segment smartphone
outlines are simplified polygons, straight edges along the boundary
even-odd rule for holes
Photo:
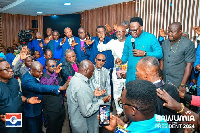
[[[110,105],[100,105],[99,110],[99,119],[100,117],[99,125],[103,126],[108,125],[110,125]]]

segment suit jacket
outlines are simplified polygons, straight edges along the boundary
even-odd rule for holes
[[[22,67],[23,63],[22,61],[18,60],[18,61],[15,65],[13,69],[14,73],[14,75],[20,77],[18,78],[22,79],[23,75],[28,71],[30,70],[25,66]]]
[[[61,76],[63,81],[64,84],[67,80],[69,76],[74,76],[75,72],[71,64],[65,59],[62,64]],[[76,62],[79,67],[79,64],[76,60]]]
[[[41,52],[40,53],[40,56],[43,56],[44,55],[44,51],[43,50],[39,45],[39,41],[36,39],[32,41],[31,48],[29,45],[29,49],[32,50],[34,51],[32,52],[37,51]],[[42,41],[44,46],[47,44],[44,44],[44,39],[41,39],[41,41]]]
[[[82,50],[81,49],[81,42],[79,37],[78,40],[77,38],[75,42],[78,43],[74,48],[74,50],[76,54],[76,57],[80,63],[82,60],[89,59],[89,56]],[[88,46],[84,43],[84,46],[87,50],[87,47],[90,47]]]
[[[43,48],[46,49],[50,49],[52,52],[52,57],[54,57],[55,45],[54,47],[55,43],[54,45],[55,41],[56,40],[50,40],[50,42]],[[63,41],[62,40],[62,38],[58,39],[59,42]],[[60,47],[57,47],[57,49],[60,49]]]
[[[161,81],[153,85],[156,85],[156,88],[160,88],[161,90],[165,90],[168,94],[178,102],[180,102],[180,99],[178,91],[176,87],[172,85],[168,84],[165,84],[164,81],[161,80]],[[156,114],[161,115],[177,115],[177,113],[176,112],[171,110],[166,107],[162,106],[164,105],[162,104],[166,102],[164,101],[160,98],[158,97],[157,103],[158,103],[157,105]]]
[[[65,59],[65,53],[66,49],[71,49],[71,47],[68,41],[68,39],[67,37],[65,43],[61,46],[59,47],[62,47],[62,51],[61,62],[60,60],[61,64]],[[73,36],[76,43],[79,43],[77,42],[81,40],[77,37]],[[77,54],[76,51],[75,53]],[[74,51],[75,51],[75,50],[74,49]]]
[[[22,77],[22,93],[25,97],[29,98],[33,96],[35,96],[39,98],[37,99],[42,99],[42,97],[41,93],[47,92],[51,93],[55,93],[58,94],[59,86],[55,85],[43,85],[34,77],[28,72]],[[23,109],[25,116],[30,117],[34,117],[40,115],[42,110],[42,102],[39,104],[32,104],[24,103],[23,105]]]
[[[106,62],[104,66],[105,68],[109,69],[114,67],[114,58],[112,54],[112,52],[113,51],[109,50],[103,52],[99,52],[97,47],[99,43],[99,38],[97,37],[95,37],[95,41],[94,42],[91,46],[90,48],[86,49],[86,54],[89,55],[89,60],[94,64],[95,64],[95,60],[96,56],[100,53],[104,54],[106,58]],[[103,44],[104,44],[106,45],[112,38],[105,36],[105,38],[103,42]],[[92,39],[93,41],[93,38]]]

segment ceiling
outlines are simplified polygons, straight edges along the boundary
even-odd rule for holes
[[[19,14],[36,16],[37,15],[58,14],[71,14],[76,12],[80,12],[86,10],[88,10],[96,8],[110,5],[120,3],[131,1],[132,0],[0,0],[0,12],[2,13]],[[63,4],[67,2],[70,2],[71,4],[70,6],[66,6]],[[42,12],[42,14],[37,14],[37,12]]]

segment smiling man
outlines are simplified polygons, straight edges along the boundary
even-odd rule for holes
[[[131,34],[131,36],[127,37],[125,41],[123,52],[121,59],[119,58],[116,59],[116,63],[120,65],[120,64],[128,62],[127,72],[126,81],[127,82],[137,79],[135,75],[137,62],[138,62],[140,58],[147,56],[152,56],[158,58],[156,59],[161,59],[163,55],[162,52],[162,50],[158,41],[155,35],[149,33],[144,31],[143,28],[143,20],[139,17],[132,17],[130,21],[130,27],[129,31]]]

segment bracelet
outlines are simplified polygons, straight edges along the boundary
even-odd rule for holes
[[[185,88],[187,86],[185,84],[181,84],[180,86]]]
[[[182,109],[176,113],[182,113],[184,109],[184,107],[185,107],[183,103],[181,103]]]

